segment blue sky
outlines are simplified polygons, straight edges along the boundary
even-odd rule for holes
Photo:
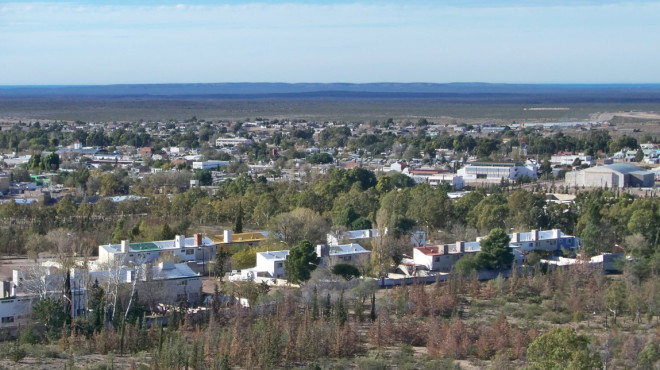
[[[80,1],[0,2],[0,85],[234,82],[495,82],[522,83],[660,83],[660,1],[535,0],[491,1],[466,0],[432,1],[231,1],[110,1]]]

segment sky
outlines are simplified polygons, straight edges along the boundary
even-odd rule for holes
[[[439,82],[548,83],[660,83],[660,1],[572,0],[544,1],[540,0],[356,1],[341,0],[307,1],[197,1],[193,3],[166,0],[134,1],[127,0],[11,2],[0,0],[0,85],[74,85],[164,83],[261,82]]]

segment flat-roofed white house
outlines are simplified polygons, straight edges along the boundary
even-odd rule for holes
[[[320,266],[326,266],[331,267],[338,263],[346,263],[356,265],[363,265],[369,263],[371,256],[371,251],[367,250],[360,245],[355,243],[349,243],[351,244],[333,245],[334,246],[326,245],[317,245],[316,250],[317,256],[321,258]]]
[[[99,245],[99,256],[98,261],[100,264],[117,262],[123,265],[154,263],[164,253],[169,253],[178,260],[188,264],[195,271],[204,274],[209,272],[208,266],[210,261],[214,260],[216,253],[216,244],[209,238],[200,234],[196,234],[192,237],[187,238],[182,235],[178,235],[172,240],[134,243],[124,240],[119,244]]]
[[[366,229],[362,230],[357,230],[347,231],[340,233],[328,233],[326,236],[328,245],[335,246],[343,244],[360,243],[365,243],[379,237],[380,233],[379,229]],[[426,232],[420,230],[409,232],[412,247],[421,246],[426,245]],[[387,230],[385,230],[385,234],[387,234]]]
[[[465,253],[459,250],[449,249],[449,245],[443,245],[441,246],[428,246],[418,247],[413,249],[413,259],[417,268],[421,268],[432,271],[436,271],[449,272],[456,263]]]
[[[558,229],[544,231],[534,230],[527,232],[509,234],[510,239],[509,246],[512,250],[514,257],[514,261],[518,264],[524,263],[529,252],[536,251],[543,251],[548,252],[552,255],[561,255],[564,250],[574,252],[582,246],[580,239],[574,236],[566,235]],[[453,244],[438,246],[429,246],[417,247],[413,249],[413,266],[417,269],[446,272],[450,271],[457,261],[465,255],[477,253],[481,250],[480,243],[483,238],[479,238],[472,242],[459,241]]]
[[[257,277],[265,277],[277,279],[282,279],[286,278],[285,265],[284,263],[288,257],[289,253],[289,250],[281,250],[279,251],[274,251],[260,252],[256,254],[256,266],[253,268],[245,269],[241,270],[240,279],[245,280],[251,280]]]
[[[107,282],[112,274],[118,274],[120,284],[132,284],[137,278],[136,287],[140,301],[153,304],[158,303],[173,305],[185,300],[188,304],[195,305],[201,300],[199,294],[202,284],[202,277],[191,269],[186,263],[175,263],[171,261],[165,261],[155,265],[150,263],[134,267],[123,267],[116,271],[107,270],[95,271],[90,272],[91,280],[98,280],[101,285]]]
[[[578,159],[581,164],[592,166],[596,163],[592,156],[581,153],[576,154],[560,152],[551,156],[550,163],[554,165],[569,166],[573,165]]]
[[[435,187],[440,185],[446,183],[450,185],[455,189],[459,190],[466,186],[462,176],[456,174],[446,173],[436,174],[432,175],[427,178],[429,185]]]

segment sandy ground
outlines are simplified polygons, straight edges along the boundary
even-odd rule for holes
[[[646,119],[651,120],[660,119],[660,113],[652,112],[605,112],[601,113],[595,113],[591,115],[591,119],[595,121],[609,121],[616,117],[634,118],[641,119]]]

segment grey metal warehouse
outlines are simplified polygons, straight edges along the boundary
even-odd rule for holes
[[[631,164],[619,163],[608,165],[593,167],[578,171],[567,172],[565,176],[565,185],[573,187],[617,187],[621,188],[628,187],[654,187],[654,174],[639,167]]]

